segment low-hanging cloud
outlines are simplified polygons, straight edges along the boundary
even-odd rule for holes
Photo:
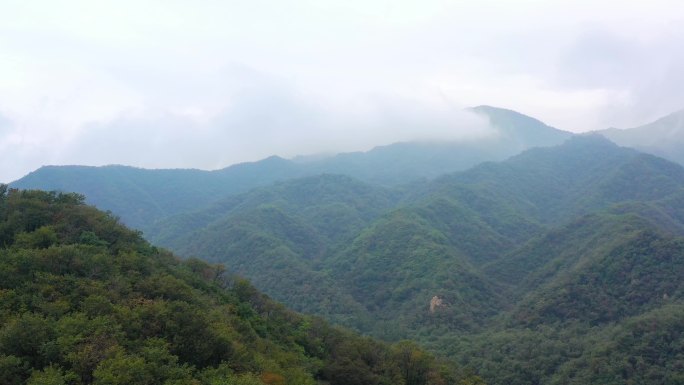
[[[450,139],[462,140],[492,133],[480,119],[462,111],[462,107],[487,104],[521,111],[558,128],[578,132],[615,126],[635,126],[684,107],[684,56],[681,24],[684,2],[673,0],[642,2],[575,0],[508,2],[489,0],[397,2],[378,0],[312,3],[308,1],[204,2],[120,1],[99,3],[96,8],[84,0],[61,2],[36,0],[4,3],[0,17],[0,110],[11,123],[0,129],[0,181],[10,181],[44,164],[126,164],[148,167],[187,167],[216,168],[273,154],[286,155],[359,150],[397,141]]]
[[[87,125],[77,138],[62,149],[59,157],[63,163],[108,164],[127,164],[134,158],[136,165],[144,167],[191,167],[209,169],[220,168],[239,161],[254,160],[273,155],[288,156],[366,150],[375,146],[403,141],[470,140],[496,134],[483,118],[445,101],[436,104],[384,95],[371,95],[340,103],[311,95],[305,95],[298,89],[254,72],[241,69],[243,85],[229,99],[224,109],[207,119],[180,112],[168,111],[157,113],[146,111],[138,116],[121,117],[110,122]],[[253,81],[246,80],[245,76],[255,77]]]
[[[329,94],[327,89],[303,89],[290,82],[245,66],[232,64],[200,79],[201,86],[185,79],[168,87],[177,87],[166,100],[162,96],[138,109],[128,109],[113,117],[76,126],[67,124],[62,132],[57,129],[59,122],[43,121],[28,121],[11,144],[8,133],[13,124],[7,119],[0,121],[0,136],[4,159],[12,159],[12,162],[2,162],[1,174],[7,183],[43,165],[50,164],[73,164],[92,165],[123,164],[149,168],[188,168],[217,169],[239,162],[256,160],[273,155],[287,157],[316,154],[368,150],[375,146],[405,141],[464,141],[495,135],[486,120],[451,101],[437,89],[429,89],[430,97],[414,98],[393,94],[359,93],[347,98]],[[198,92],[206,90],[208,95],[187,95],[180,97],[184,92]]]
[[[581,89],[605,89],[612,90],[615,96],[611,103],[607,103],[600,116],[605,125],[611,125],[625,128],[641,123],[646,123],[684,107],[684,52],[681,48],[684,44],[684,32],[679,28],[667,28],[653,36],[638,36],[597,28],[590,28],[580,35],[560,58],[555,78],[556,83],[566,88]]]

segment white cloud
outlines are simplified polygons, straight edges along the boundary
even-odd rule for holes
[[[624,96],[621,98],[611,98],[601,112],[600,118],[604,126],[611,125],[622,127],[628,127],[649,122],[664,115],[684,107],[684,54],[681,49],[684,44],[684,30],[665,28],[657,33],[651,32],[643,36],[632,32],[591,29],[584,32],[566,52],[559,64],[556,77],[559,85],[569,90],[594,89],[611,90]]]
[[[439,106],[383,95],[367,96],[352,103],[336,104],[326,100],[320,100],[301,94],[296,87],[269,78],[263,79],[258,73],[240,69],[243,85],[230,99],[223,110],[208,117],[200,111],[194,110],[158,115],[147,112],[103,124],[87,124],[81,136],[63,149],[60,155],[62,162],[96,164],[127,163],[128,159],[135,158],[138,165],[146,167],[183,167],[218,168],[235,162],[258,159],[275,154],[287,157],[303,154],[363,150],[379,144],[413,140],[467,140],[492,134],[487,124],[482,118],[444,101]]]
[[[684,3],[672,0],[636,1],[622,0],[420,1],[358,0],[348,1],[204,1],[168,0],[68,1],[5,0],[0,13],[0,111],[13,122],[11,130],[0,131],[0,163],[5,164],[0,180],[10,180],[46,163],[121,164],[162,167],[216,167],[278,153],[284,156],[301,152],[363,149],[394,140],[442,136],[454,127],[480,127],[457,111],[464,106],[487,104],[515,109],[563,129],[576,131],[639,124],[683,106],[684,90],[682,19]]]

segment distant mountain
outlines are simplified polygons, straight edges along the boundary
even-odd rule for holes
[[[485,200],[489,195],[498,196],[500,202],[516,208],[543,223],[552,223],[568,219],[613,204],[626,201],[645,201],[659,199],[679,192],[684,186],[684,168],[654,156],[619,147],[598,135],[574,136],[561,146],[531,149],[502,163],[485,163],[465,172],[444,176],[427,185],[417,197],[441,194],[462,200],[469,199],[482,211],[492,209],[492,203]],[[502,215],[490,215],[494,221]]]
[[[488,118],[492,126],[498,129],[503,140],[509,146],[514,147],[518,147],[520,151],[534,147],[541,147],[550,146],[561,143],[573,135],[569,132],[557,129],[546,124],[536,119],[514,111],[490,106],[483,105],[469,109],[472,111]]]
[[[634,128],[624,129],[611,128],[597,132],[605,136],[619,145],[624,146],[632,147],[642,151],[656,155],[684,165],[684,110],[680,110],[648,124]]]
[[[330,157],[303,158],[287,160],[275,156],[256,162],[238,164],[216,171],[188,170],[150,170],[121,166],[90,167],[80,166],[49,166],[43,167],[12,183],[12,187],[77,192],[85,195],[90,203],[102,209],[114,212],[128,225],[147,231],[156,220],[207,205],[227,196],[244,192],[282,180],[326,173],[343,174],[363,181],[390,186],[405,184],[420,179],[431,179],[446,173],[464,170],[484,161],[502,160],[533,146],[548,146],[560,143],[571,134],[545,125],[537,120],[512,111],[484,106],[473,108],[476,113],[487,116],[499,134],[489,138],[464,142],[409,142],[377,147],[367,152],[346,153]]]
[[[377,147],[367,152],[342,154],[305,163],[318,172],[345,174],[368,182],[389,185],[395,185],[421,178],[433,178],[443,174],[464,170],[485,161],[500,161],[533,147],[558,145],[573,134],[549,126],[535,119],[511,110],[487,106],[479,106],[468,110],[486,118],[495,132],[492,136],[472,140],[448,142],[406,142]]]
[[[111,211],[121,218],[127,225],[143,230],[154,220],[205,205],[227,195],[243,192],[256,186],[271,183],[282,178],[299,175],[300,171],[290,161],[276,157],[271,157],[258,162],[238,164],[218,171],[207,171],[192,169],[144,169],[118,165],[98,167],[78,166],[45,166],[10,184],[13,187],[24,189],[41,189],[51,191],[75,192],[85,195],[90,203],[101,209]]]

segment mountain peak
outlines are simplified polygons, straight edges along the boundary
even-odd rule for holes
[[[642,126],[624,129],[620,129],[612,128],[597,132],[605,136],[619,145],[631,147],[656,155],[684,165],[684,151],[681,150],[684,145],[684,109],[669,114]]]
[[[550,126],[537,119],[512,110],[485,105],[481,105],[468,109],[479,115],[485,116],[489,119],[489,123],[497,129],[507,140],[511,140],[528,148],[532,147],[547,146],[559,144],[572,135],[570,132],[564,131]]]
[[[508,109],[487,105],[481,105],[468,109],[476,113],[486,115],[491,118],[514,117],[527,120],[539,124],[545,125],[544,123],[537,119],[527,115],[521,113],[514,110]]]

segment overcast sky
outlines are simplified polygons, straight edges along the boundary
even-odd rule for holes
[[[641,1],[421,0],[263,1],[186,1],[168,0],[64,1],[0,0],[0,181],[9,182],[45,164],[125,164],[149,168],[188,167],[211,169],[277,154],[285,157],[311,153],[360,150],[401,140],[473,137],[487,134],[487,127],[477,118],[461,112],[462,107],[486,104],[518,110],[559,128],[577,132],[610,127],[634,127],[684,107],[684,1]]]

